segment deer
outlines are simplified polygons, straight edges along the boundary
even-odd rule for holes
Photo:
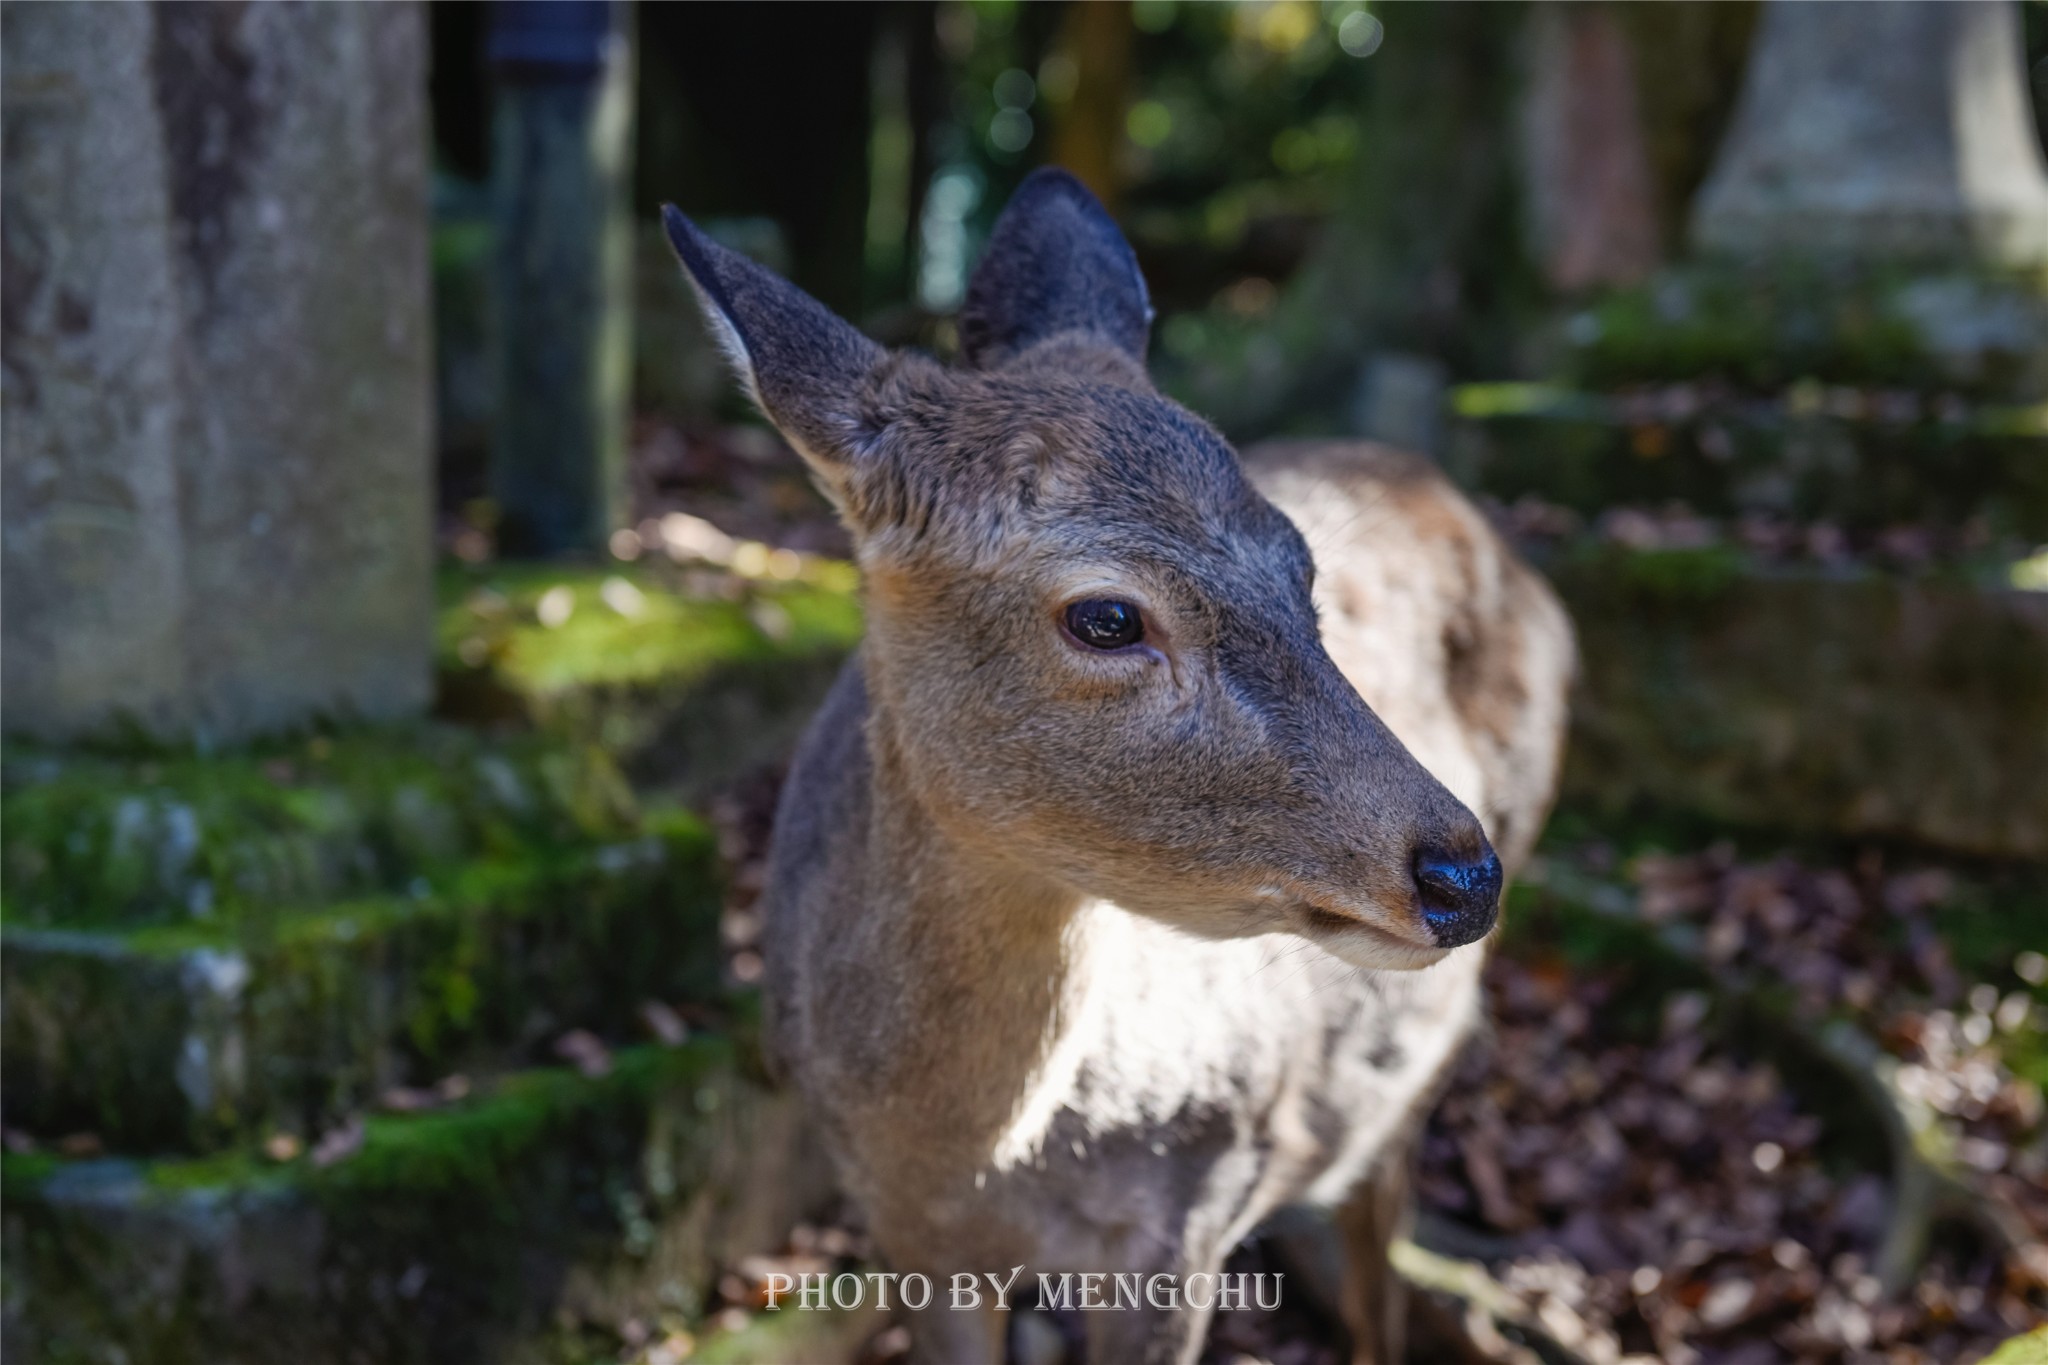
[[[957,314],[959,364],[885,347],[664,205],[666,231],[717,341],[755,405],[796,451],[848,530],[862,584],[866,633],[794,752],[774,823],[765,893],[764,1052],[796,1087],[883,1260],[904,1276],[973,1273],[1210,1275],[1269,1215],[1302,1206],[1326,1211],[1345,1256],[1341,1311],[1360,1365],[1401,1359],[1404,1302],[1388,1251],[1406,1216],[1408,1171],[1419,1127],[1480,1013],[1480,973],[1506,876],[1527,858],[1554,793],[1574,651],[1570,623],[1550,590],[1428,460],[1356,440],[1264,444],[1245,453],[1153,386],[1145,360],[1153,310],[1134,252],[1101,204],[1069,173],[1047,167],[1025,178],[998,219]],[[1079,1345],[1100,1365],[1189,1365],[1201,1352],[1212,1316],[1189,1297],[1079,1315]],[[994,1299],[955,1312],[942,1294],[908,1318],[914,1361],[1000,1365],[1009,1338]]]

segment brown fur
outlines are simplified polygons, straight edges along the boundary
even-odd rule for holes
[[[1348,1301],[1360,1362],[1386,1358],[1384,1243],[1399,1219],[1402,1142],[1474,1018],[1481,948],[1444,949],[1419,910],[1412,866],[1420,848],[1481,857],[1489,833],[1512,869],[1533,842],[1554,779],[1571,642],[1561,610],[1456,492],[1421,461],[1359,444],[1269,446],[1240,461],[1215,432],[1152,390],[1142,364],[1143,285],[1113,229],[1072,182],[1040,175],[1019,192],[977,277],[963,328],[985,368],[949,371],[921,357],[884,354],[799,294],[671,222],[679,250],[761,404],[800,448],[848,519],[866,585],[870,632],[799,750],[779,817],[768,890],[770,1046],[809,1102],[892,1267],[942,1278],[958,1271],[1216,1271],[1233,1244],[1283,1203],[1341,1205],[1361,1274]],[[1198,1312],[1088,1314],[1091,1360],[1190,1362],[1206,1327]],[[1146,613],[1146,647],[1113,655],[1087,650],[1062,632],[1063,605],[1094,596],[1136,601]],[[999,1360],[1003,1328],[992,1315],[930,1311],[915,1326],[920,1358],[952,1363]],[[1035,273],[1071,261],[1080,283]]]

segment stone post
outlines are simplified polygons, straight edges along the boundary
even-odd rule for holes
[[[632,349],[632,234],[628,202],[633,86],[630,45],[621,27],[623,6],[610,0],[501,0],[494,6],[491,54],[498,75],[493,155],[498,391],[492,455],[492,486],[501,511],[501,546],[516,555],[600,550],[621,518]]]
[[[6,5],[0,13],[4,98],[4,436],[4,570],[4,723],[10,732],[65,738],[126,727],[208,741],[289,728],[319,716],[385,717],[422,710],[431,691],[431,426],[421,17],[417,6],[204,3],[158,5]]]
[[[1880,0],[1854,5],[1772,0],[1760,21],[1734,122],[1694,209],[1693,242],[1705,250],[1742,255],[1808,254],[1835,257],[2024,265],[2048,261],[2048,177],[2027,106],[2018,8],[2009,0]]]

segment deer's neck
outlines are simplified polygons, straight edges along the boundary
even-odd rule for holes
[[[842,979],[848,998],[860,997],[870,1022],[868,1072],[892,1125],[908,1121],[936,1140],[996,1147],[1021,1124],[1028,1128],[1067,1047],[1091,976],[1083,897],[992,849],[970,846],[935,817],[906,778],[887,711],[878,711],[869,731],[872,767],[868,839],[868,902],[858,930],[865,938],[861,979]]]

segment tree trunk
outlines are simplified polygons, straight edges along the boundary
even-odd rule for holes
[[[294,726],[320,715],[390,716],[420,711],[431,693],[430,389],[421,15],[413,4],[289,6],[204,3],[169,5],[8,5],[0,13],[5,95],[4,342],[4,703],[8,730],[61,738],[129,723],[151,733],[221,739]]]
[[[1057,114],[1049,161],[1069,170],[1114,211],[1124,181],[1125,124],[1130,93],[1134,30],[1129,4],[1123,0],[1090,0],[1066,8],[1053,49],[1073,65],[1076,77],[1072,94]]]
[[[1572,292],[1599,285],[1636,283],[1659,264],[1659,231],[1644,120],[1638,104],[1635,53],[1618,14],[1607,5],[1546,0],[1530,11],[1530,63],[1522,106],[1523,176],[1532,251],[1552,287]]]

